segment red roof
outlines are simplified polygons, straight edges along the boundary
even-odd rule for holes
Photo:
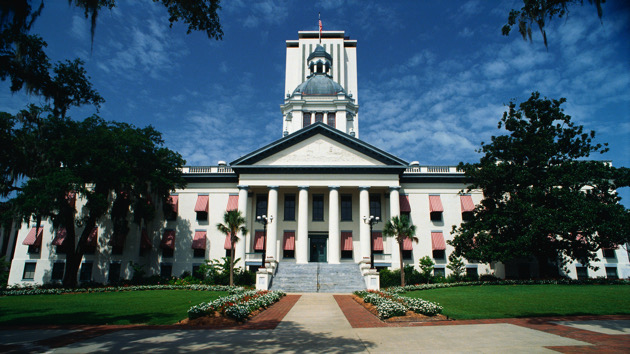
[[[474,211],[475,206],[471,196],[469,195],[461,195],[460,198],[461,204],[461,208],[462,212],[470,212]]]
[[[430,208],[430,212],[442,212],[444,211],[441,200],[439,195],[429,195]]]
[[[192,248],[195,249],[206,249],[206,231],[195,231],[195,233],[192,244]]]
[[[432,245],[432,249],[435,250],[445,250],[446,246],[442,232],[431,232]]]
[[[353,249],[353,242],[352,233],[351,231],[349,232],[341,232],[341,251],[352,251]]]
[[[403,241],[403,250],[405,251],[409,251],[413,250],[413,247],[412,240],[410,237],[406,237]]]
[[[238,195],[229,195],[226,211],[229,211],[238,210]]]
[[[23,245],[34,246],[41,246],[42,240],[43,231],[43,227],[39,227],[36,233],[36,229],[34,226],[29,232],[27,236],[23,242]]]
[[[224,244],[224,249],[228,250],[232,249],[231,235],[228,231],[228,235],[227,233]]]
[[[52,245],[57,246],[62,246],[67,234],[67,230],[64,228],[62,228],[58,230],[52,242]]]
[[[411,212],[411,208],[410,204],[409,197],[408,195],[400,195],[399,202],[400,208],[400,212]]]
[[[163,248],[167,248],[174,249],[175,243],[175,234],[176,234],[175,230],[165,230],[163,236],[161,243],[161,247]]]
[[[264,250],[264,231],[256,231],[255,233],[254,246],[254,250],[256,251],[260,251]]]
[[[289,232],[285,232],[284,235],[283,245],[283,249],[287,251],[291,251],[295,250],[295,234],[294,230]]]
[[[198,195],[198,198],[195,207],[194,211],[197,212],[208,212],[209,208],[208,210],[209,195]]]
[[[382,232],[378,231],[374,231],[372,234],[373,244],[373,251],[382,251],[384,250]]]

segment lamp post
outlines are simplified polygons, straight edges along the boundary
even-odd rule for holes
[[[380,222],[380,217],[371,215],[369,217],[365,216],[363,218],[364,223],[369,224],[370,228],[370,268],[374,270],[374,242],[372,234],[373,229],[373,225],[379,222]]]
[[[266,257],[266,248],[267,228],[267,224],[272,222],[274,217],[270,215],[268,218],[265,214],[261,216],[257,216],[256,220],[263,225],[264,229],[263,240],[263,249],[261,267],[265,269]]]

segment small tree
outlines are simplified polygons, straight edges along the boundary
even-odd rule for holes
[[[235,253],[235,246],[239,239],[237,235],[239,232],[243,235],[247,234],[248,230],[246,227],[246,221],[240,211],[234,210],[224,212],[223,223],[218,223],[216,226],[218,230],[230,238],[231,243],[230,256],[230,266],[229,285],[234,286],[233,278]]]
[[[448,269],[452,271],[453,275],[457,280],[461,279],[462,275],[463,275],[465,270],[465,266],[463,261],[461,257],[456,256],[455,253],[451,253],[448,258],[449,262],[447,266]]]
[[[431,279],[434,265],[435,265],[434,261],[428,256],[425,256],[419,259],[419,267],[421,270],[421,275],[428,283],[430,279]]]
[[[408,238],[417,243],[419,239],[415,236],[416,228],[413,224],[412,225],[407,215],[402,215],[401,217],[395,216],[388,220],[384,227],[383,232],[385,236],[395,236],[398,243],[401,275],[401,286],[405,286],[405,276],[402,253],[404,240]]]

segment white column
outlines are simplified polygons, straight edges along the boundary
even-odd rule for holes
[[[390,218],[396,216],[400,217],[400,207],[399,200],[400,196],[399,194],[400,186],[389,186],[390,196],[389,195],[390,203]],[[399,245],[395,237],[391,237],[390,245],[391,245],[390,251],[391,255],[392,263],[392,267],[395,269],[399,268],[400,262],[400,256]]]
[[[248,196],[248,185],[238,185],[239,193],[238,206],[238,210],[246,221],[246,225],[250,225],[249,224],[247,216]],[[241,260],[237,266],[245,268],[245,251],[246,241],[247,235],[236,235],[239,236],[239,240],[236,244],[235,254],[235,258]]]
[[[298,186],[299,190],[298,199],[298,223],[295,248],[296,263],[301,264],[308,263],[308,192],[308,186]]]
[[[328,263],[337,264],[340,262],[340,229],[339,222],[340,224],[339,197],[339,186],[329,186],[329,242]]]
[[[279,260],[279,256],[277,253],[277,244],[278,216],[278,186],[268,186],[269,190],[268,195],[268,218],[273,216],[273,220],[267,225],[267,234],[266,253],[267,259],[272,258],[275,260]]]
[[[364,260],[367,258],[369,262],[371,252],[370,247],[371,242],[370,241],[370,226],[364,222],[364,217],[369,218],[370,214],[369,199],[369,186],[359,186],[359,195],[360,227],[360,243],[361,259]]]

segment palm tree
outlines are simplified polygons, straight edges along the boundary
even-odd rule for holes
[[[415,235],[416,231],[416,226],[411,223],[408,216],[402,215],[401,217],[393,216],[385,225],[383,231],[384,235],[389,236],[396,236],[399,248],[400,269],[401,275],[401,286],[405,286],[405,277],[403,261],[403,243],[406,238],[410,238],[414,242],[418,243],[418,239]]]
[[[237,235],[239,232],[243,235],[247,234],[248,231],[245,225],[246,221],[240,211],[234,210],[224,212],[223,223],[218,223],[216,226],[218,230],[230,238],[231,243],[230,258],[230,266],[229,285],[233,286],[234,261],[235,257],[235,245],[239,240]]]

